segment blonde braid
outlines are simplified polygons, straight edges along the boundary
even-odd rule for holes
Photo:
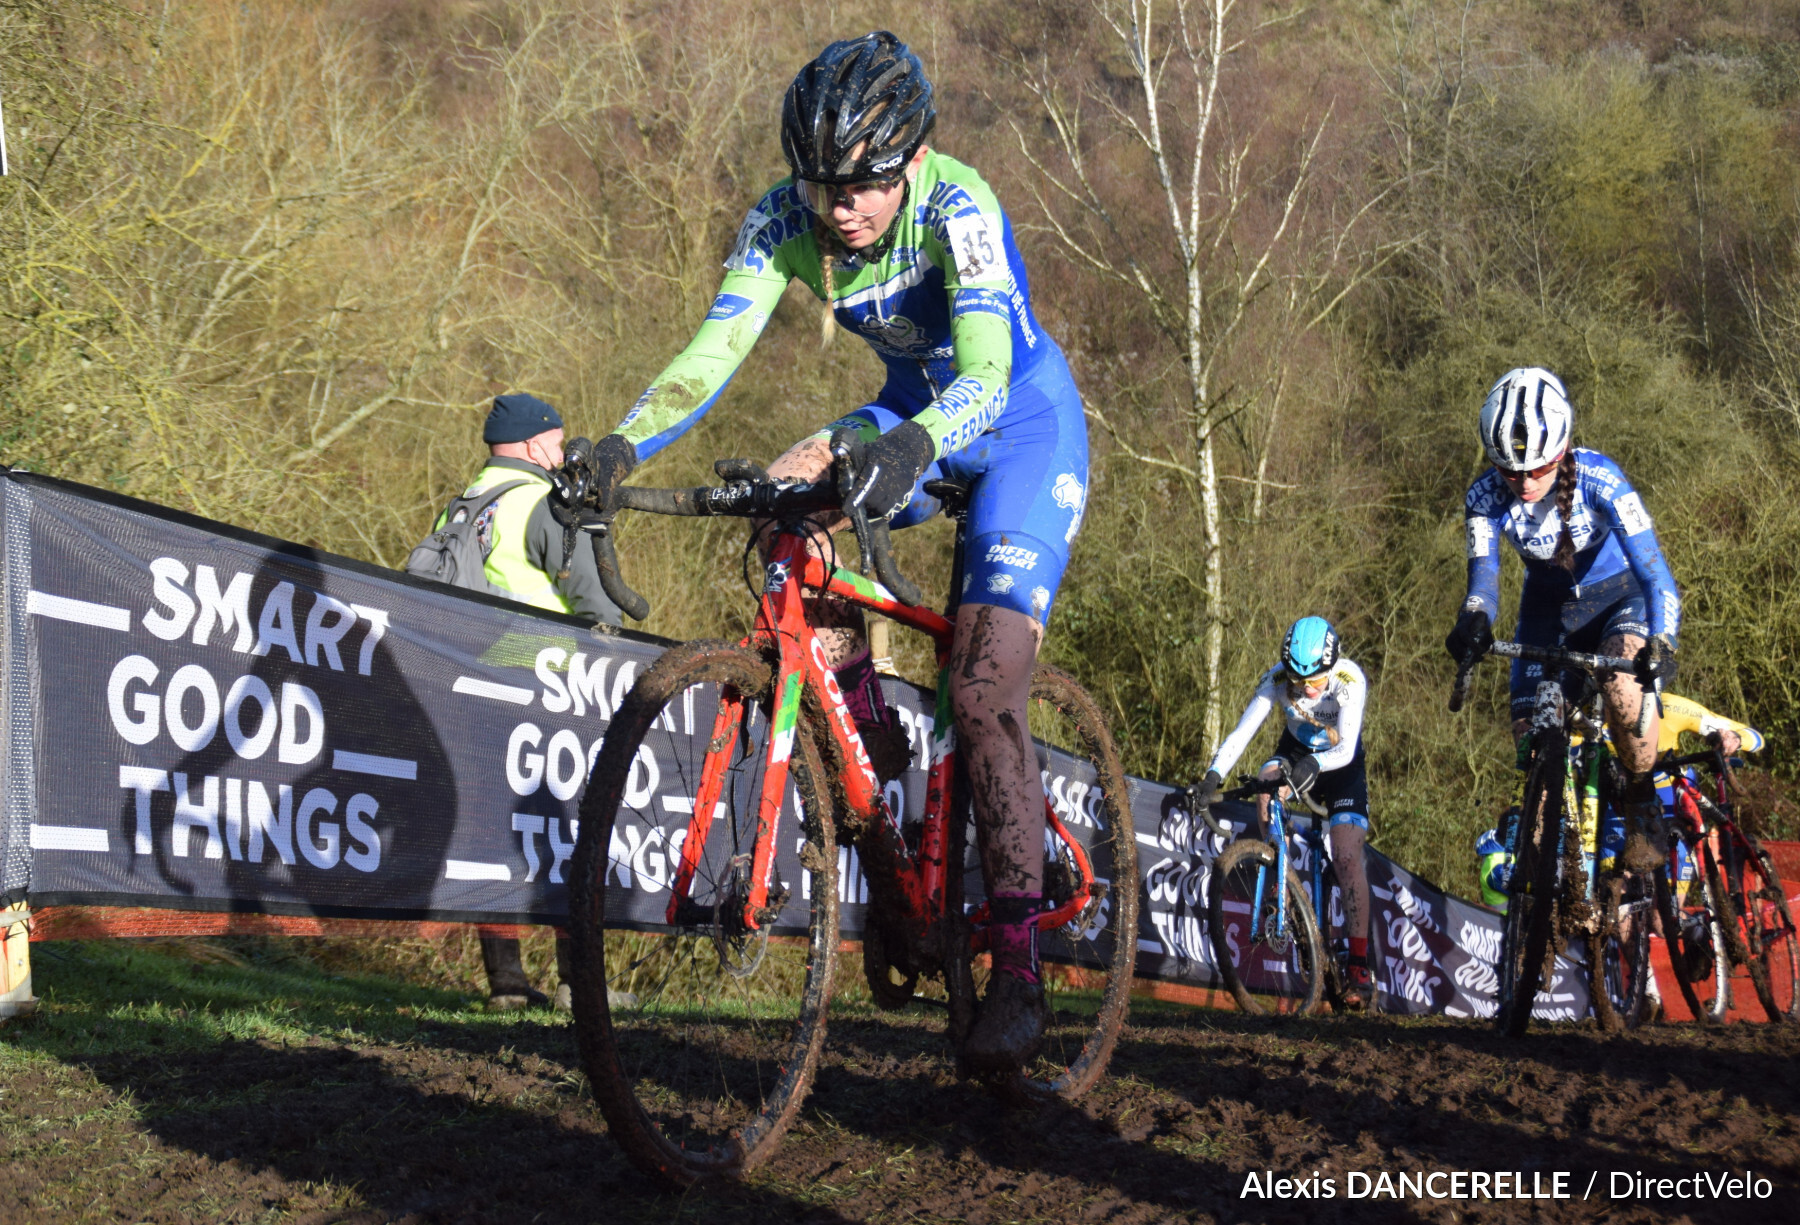
[[[835,288],[835,256],[832,249],[832,240],[823,222],[820,218],[815,228],[815,238],[819,247],[824,298],[821,320],[821,348],[829,347],[836,332],[833,299]]]

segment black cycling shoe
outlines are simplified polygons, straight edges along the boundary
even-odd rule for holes
[[[1367,1009],[1374,995],[1372,977],[1367,967],[1353,965],[1346,968],[1344,976],[1344,986],[1341,997],[1344,1010],[1352,1012],[1360,1012]]]
[[[963,1057],[969,1071],[976,1074],[1009,1073],[1018,1071],[1038,1055],[1050,1017],[1042,984],[1028,984],[1011,973],[995,972],[992,977],[963,1047]]]

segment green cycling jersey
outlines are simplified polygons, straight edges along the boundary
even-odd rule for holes
[[[1044,355],[1056,349],[1032,315],[1024,265],[1014,244],[1010,224],[985,182],[968,166],[928,148],[878,257],[866,260],[825,238],[832,255],[829,297],[837,320],[869,342],[890,373],[880,400],[920,423],[933,438],[939,458],[961,449],[996,422],[1007,407],[1009,386],[1029,375]],[[789,177],[770,189],[744,219],[714,304],[689,345],[656,378],[618,428],[643,460],[680,436],[711,407],[760,335],[790,280],[800,279],[821,302],[828,296],[819,222]]]

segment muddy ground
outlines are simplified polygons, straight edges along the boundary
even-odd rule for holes
[[[1704,1032],[1683,1024],[1610,1040],[1589,1029],[1561,1027],[1513,1044],[1467,1022],[1332,1018],[1295,1023],[1143,1002],[1105,1082],[1082,1103],[1020,1114],[947,1074],[933,1015],[880,1017],[853,1007],[834,1021],[818,1087],[779,1157],[741,1183],[667,1194],[625,1164],[586,1095],[567,1019],[545,1012],[469,1018],[396,1004],[382,1024],[314,1024],[279,1036],[232,1036],[227,998],[135,1011],[65,995],[44,1018],[0,1028],[7,1075],[0,1087],[0,1222],[88,1221],[377,1223],[558,1222],[1163,1221],[1797,1221],[1800,1210],[1800,1030],[1751,1024]],[[1442,1170],[1569,1172],[1572,1199],[1533,1204],[1344,1198],[1347,1174]],[[1607,1196],[1613,1170],[1655,1178],[1744,1169],[1768,1181],[1769,1199],[1616,1202]],[[1250,1171],[1333,1180],[1337,1199],[1278,1201],[1242,1195]]]

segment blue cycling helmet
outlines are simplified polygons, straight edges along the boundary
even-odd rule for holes
[[[1289,674],[1297,678],[1310,677],[1326,671],[1336,663],[1339,657],[1339,639],[1334,627],[1322,617],[1308,616],[1296,621],[1289,629],[1283,643],[1281,661]]]

